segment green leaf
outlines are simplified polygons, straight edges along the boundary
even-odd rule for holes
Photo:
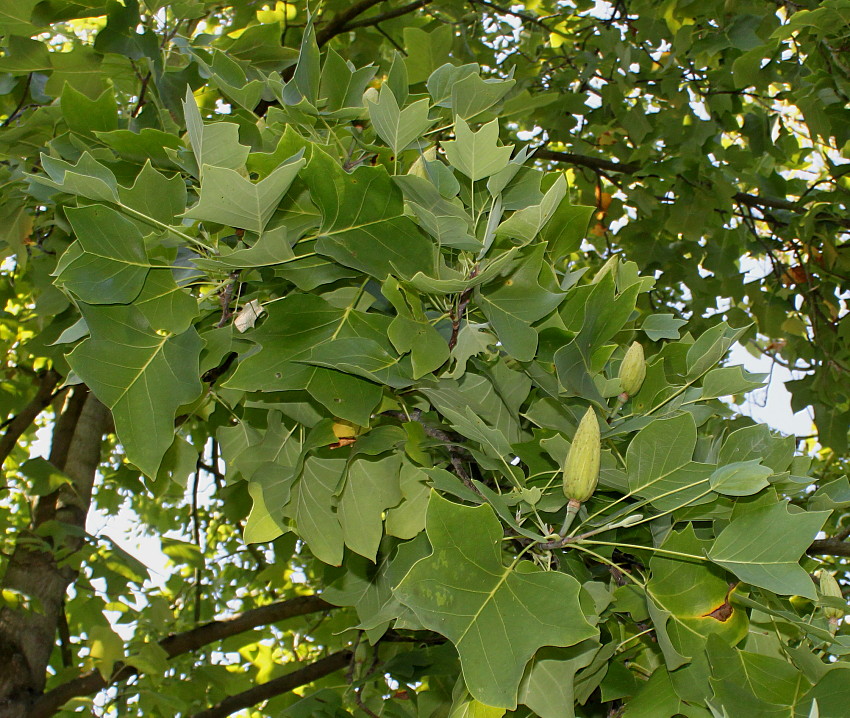
[[[277,228],[261,234],[252,246],[223,253],[212,259],[202,258],[193,259],[193,263],[200,268],[216,270],[226,269],[231,270],[260,267],[281,264],[295,259],[285,228]]]
[[[397,155],[429,128],[435,122],[429,119],[428,114],[430,106],[428,100],[424,98],[415,102],[401,110],[393,93],[385,84],[381,89],[377,103],[367,99],[369,115],[376,133],[393,151]]]
[[[166,225],[176,224],[175,218],[185,211],[187,194],[185,182],[179,174],[169,178],[153,168],[150,162],[146,162],[130,188],[119,186],[118,191],[120,204]]]
[[[676,694],[667,669],[662,666],[655,669],[649,679],[633,699],[629,701],[623,714],[623,718],[672,718],[684,715],[690,718],[710,718],[711,714],[704,710],[688,705]]]
[[[407,573],[412,565],[427,554],[430,549],[423,533],[418,539],[401,544],[381,559],[377,565],[359,556],[353,555],[346,560],[346,573],[323,591],[323,598],[334,605],[355,607],[360,623],[359,628],[364,629],[373,644],[382,636],[392,621],[410,613],[410,609],[401,605],[393,595],[393,590]]]
[[[814,584],[808,574],[798,563],[831,512],[791,512],[785,501],[733,516],[731,523],[720,533],[708,554],[711,560],[725,567],[743,581],[764,588],[780,595],[790,595],[795,594],[815,599],[816,595]]]
[[[531,324],[554,310],[563,300],[565,295],[544,289],[540,284],[540,276],[542,271],[545,248],[543,244],[532,247],[519,267],[501,281],[476,290],[475,297],[480,307],[492,325],[507,350],[519,361],[528,361],[533,358],[537,348],[538,336]]]
[[[285,509],[286,515],[294,519],[298,534],[306,543],[315,557],[327,564],[337,566],[342,563],[344,546],[344,535],[336,510],[335,494],[346,464],[346,458],[329,458],[310,456],[304,462],[303,473],[292,489],[292,499]]]
[[[449,62],[445,62],[435,69],[430,75],[426,83],[426,87],[436,105],[447,108],[451,107],[452,86],[467,76],[480,74],[480,65],[473,63],[457,66]]]
[[[749,461],[737,462],[720,467],[713,472],[709,479],[710,486],[715,492],[732,496],[744,496],[754,494],[769,485],[768,479],[773,473],[771,468],[762,466],[757,458]]]
[[[477,132],[473,132],[462,118],[458,117],[455,123],[456,140],[447,141],[442,143],[449,163],[473,181],[489,177],[507,166],[514,146],[498,146],[499,130],[498,120],[494,120],[482,126]]]
[[[118,129],[118,111],[114,93],[111,88],[106,90],[95,100],[91,100],[84,94],[76,90],[70,85],[66,84],[62,92],[61,101],[62,114],[69,127],[73,131],[92,138],[95,132],[109,132]]]
[[[62,256],[56,268],[57,283],[61,284],[85,302],[92,304],[124,304],[134,301],[141,291],[151,266],[145,251],[143,239],[136,225],[108,207],[101,205],[92,205],[87,207],[67,209],[66,213],[78,239]]]
[[[719,368],[709,371],[703,380],[703,399],[716,398],[732,395],[745,393],[762,386],[767,374],[753,374],[746,371],[741,365]]]
[[[568,648],[545,648],[538,650],[527,667],[519,693],[519,702],[526,705],[540,718],[574,718],[575,695],[574,682],[576,672],[590,664],[600,645],[594,640],[587,640]]]
[[[472,698],[467,698],[456,704],[447,718],[501,718],[505,713],[506,709],[487,705]]]
[[[48,177],[30,174],[29,178],[34,182],[72,194],[82,196],[92,200],[113,203],[118,203],[117,181],[114,174],[87,152],[83,152],[75,166],[44,154],[41,155],[41,164]]]
[[[123,660],[125,651],[124,642],[109,626],[94,625],[89,627],[89,657],[95,664],[102,677],[106,680],[111,676],[116,662]]]
[[[403,32],[404,44],[407,50],[407,56],[405,60],[410,84],[414,84],[425,81],[435,69],[444,63],[454,41],[454,31],[449,24],[438,25],[433,31],[428,32],[417,27],[404,27]]]
[[[656,629],[659,643],[678,694],[687,699],[697,701],[707,698],[707,686],[710,668],[704,653],[708,636],[718,636],[731,646],[746,638],[749,626],[746,611],[736,605],[733,600],[727,574],[704,559],[704,554],[712,545],[711,541],[698,538],[691,525],[678,532],[671,532],[660,547],[665,553],[656,553],[650,561],[651,577],[646,586],[649,611]]]
[[[109,132],[95,132],[97,138],[124,158],[139,164],[149,161],[158,166],[170,166],[171,163],[165,149],[178,150],[182,145],[180,138],[172,134],[153,128],[143,128],[136,133],[130,130],[120,129]]]
[[[296,105],[303,100],[315,107],[319,98],[319,89],[321,76],[320,69],[320,54],[312,21],[311,20],[302,36],[298,60],[292,78],[284,88],[283,99],[286,104]]]
[[[202,173],[205,166],[236,170],[241,169],[245,164],[250,148],[239,143],[239,125],[228,122],[204,123],[191,89],[187,88],[186,96],[183,105],[188,136],[199,169]]]
[[[399,485],[400,456],[396,454],[376,460],[369,460],[362,458],[355,459],[348,468],[345,486],[339,499],[338,514],[346,545],[355,552],[374,562],[383,533],[383,522],[382,517],[385,510],[399,503],[401,496]]]
[[[479,251],[483,246],[480,240],[471,235],[471,219],[466,211],[457,201],[450,201],[441,196],[436,187],[426,179],[412,175],[393,177],[394,181],[402,188],[409,205],[416,217],[420,226],[438,241],[441,246],[452,247],[469,251]]]
[[[148,476],[155,477],[163,456],[173,442],[175,413],[178,407],[193,401],[200,395],[199,356],[203,344],[194,327],[179,335],[162,335],[153,331],[138,309],[132,307],[96,308],[83,309],[92,337],[84,340],[67,358],[72,368],[102,402],[112,410],[118,436],[125,447],[127,458]]]
[[[414,538],[425,529],[425,518],[430,492],[427,482],[429,477],[420,468],[405,460],[402,464],[399,476],[399,487],[403,500],[396,506],[388,510],[386,516],[386,534],[407,540]],[[422,427],[417,422],[410,422],[405,425],[405,429],[410,433],[411,427]],[[416,459],[410,449],[409,440],[406,449],[407,453]]]
[[[380,384],[384,384],[397,388],[403,388],[412,384],[413,380],[405,360],[392,356],[373,339],[362,337],[351,337],[328,341],[312,349],[307,356],[298,359],[297,361],[326,367],[365,378]]]
[[[578,603],[579,583],[567,574],[544,572],[528,562],[515,561],[505,568],[501,555],[502,527],[489,506],[465,507],[448,501],[432,493],[427,516],[427,534],[433,548],[432,554],[415,565],[396,590],[396,596],[413,610],[424,626],[449,638],[458,649],[466,685],[473,697],[487,705],[510,708],[516,708],[518,689],[526,663],[540,646],[571,646],[596,635],[596,630],[586,620]]]
[[[543,226],[540,237],[548,246],[548,250],[554,260],[559,260],[563,257],[578,250],[586,234],[587,227],[595,208],[590,206],[574,205],[570,203],[569,196],[565,196],[555,210],[548,222]]]
[[[279,507],[289,501],[291,481],[281,481],[281,475],[286,473],[283,468],[270,462],[257,470],[254,475],[256,479],[248,482],[248,490],[253,502],[251,510],[246,520],[243,538],[246,544],[268,542],[276,539],[287,531],[287,527],[281,522]],[[267,474],[273,474],[273,482],[269,482]],[[271,483],[272,487],[267,487],[267,483]]]
[[[697,439],[696,427],[693,416],[689,413],[684,413],[668,419],[657,419],[639,431],[628,447],[626,455],[626,464],[630,491],[648,499],[658,508],[665,511],[687,505],[694,501],[706,500],[711,491],[709,480],[715,466],[692,462]]]
[[[688,351],[686,360],[688,372],[688,378],[695,378],[702,375],[722,358],[734,342],[746,331],[746,327],[736,330],[728,326],[725,322],[721,322],[705,332],[695,341]]]
[[[682,319],[676,319],[674,315],[661,313],[657,314],[653,313],[646,317],[641,326],[641,330],[653,341],[658,341],[662,339],[679,340],[680,328],[688,322]]]
[[[368,66],[357,69],[332,49],[328,49],[323,66],[320,87],[320,96],[327,99],[326,110],[333,112],[346,108],[357,108],[358,116],[361,112],[362,96],[367,86],[377,72],[377,66]]]
[[[711,683],[717,701],[723,706],[730,718],[773,717],[777,718],[789,716],[790,710],[800,696],[810,685],[802,676],[797,667],[785,659],[753,652],[734,649],[721,640],[711,639],[708,643],[708,653],[713,675]]]
[[[567,190],[567,184],[563,174],[560,174],[544,196],[539,204],[516,211],[504,222],[499,226],[496,232],[497,237],[503,236],[518,240],[521,245],[527,244],[537,237],[541,230],[553,216],[565,197]]]
[[[199,202],[187,211],[184,216],[262,233],[269,220],[301,168],[306,164],[306,160],[299,157],[282,164],[267,177],[256,184],[246,179],[232,169],[210,166],[203,167]]]
[[[456,116],[467,120],[489,109],[503,98],[513,87],[517,82],[512,79],[503,80],[495,78],[483,79],[477,74],[469,74],[453,84],[451,88],[451,106]]]
[[[360,167],[351,174],[346,173],[337,161],[316,146],[309,162],[301,177],[309,187],[311,198],[321,211],[322,223],[316,244],[316,251],[348,267],[360,270],[381,280],[391,273],[408,277],[420,272],[433,274],[435,263],[435,246],[405,215],[401,193],[383,167]],[[381,202],[374,202],[374,197],[381,197]]]
[[[153,268],[148,273],[141,291],[133,301],[133,305],[139,309],[154,330],[161,330],[175,334],[181,334],[189,329],[193,321],[198,315],[198,300],[185,289],[177,285],[171,268]]]
[[[185,565],[195,568],[202,568],[204,565],[204,558],[199,548],[196,544],[169,537],[161,536],[161,551],[173,562],[178,565]]]
[[[850,699],[850,669],[843,666],[836,666],[826,673],[797,703],[794,718],[811,718],[811,711],[816,701],[817,711],[813,714],[819,718],[841,718],[844,713]]]

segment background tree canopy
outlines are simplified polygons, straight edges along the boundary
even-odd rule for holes
[[[491,2],[487,0],[329,0],[319,3],[3,0],[0,4],[0,211],[3,458],[0,623],[0,715],[279,716],[720,718],[843,718],[850,703],[850,634],[843,623],[850,489],[846,476],[850,398],[848,148],[850,140],[850,1]],[[740,415],[729,405],[766,379],[723,362],[735,341],[793,370],[793,409],[812,408],[814,432],[798,442]],[[562,467],[588,408],[602,432],[600,483],[566,532]],[[161,542],[169,573],[155,573],[97,530],[104,518],[118,515]],[[635,341],[644,349],[647,373],[639,389],[623,394],[621,363]]]

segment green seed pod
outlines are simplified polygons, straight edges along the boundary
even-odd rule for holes
[[[832,574],[821,569],[818,574],[820,592],[827,597],[838,598],[844,601],[844,597],[840,586]],[[837,623],[843,618],[845,611],[841,608],[830,605],[825,605],[823,609],[824,616],[832,622]]]
[[[643,347],[640,343],[635,341],[628,349],[620,366],[619,376],[621,392],[631,396],[637,393],[641,387],[646,375],[646,365]]]
[[[566,496],[570,500],[582,503],[588,500],[593,494],[597,485],[600,466],[601,447],[599,426],[594,409],[590,406],[579,424],[563,467],[563,489]]]

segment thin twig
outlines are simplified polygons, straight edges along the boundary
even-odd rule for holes
[[[450,315],[452,326],[451,336],[448,342],[448,346],[450,350],[454,348],[457,342],[461,321],[468,305],[471,299],[473,289],[471,287],[461,292],[457,307]],[[471,271],[468,278],[471,279],[477,275],[478,269],[476,265]]]
[[[421,425],[425,434],[444,443],[449,453],[450,461],[456,474],[467,487],[477,495],[484,498],[483,494],[474,483],[464,467],[462,455],[468,455],[466,448],[460,444],[458,439],[446,432],[428,425],[421,420],[421,411],[417,409],[411,412],[409,417],[402,412],[393,410],[384,412],[385,416],[390,416],[404,422],[411,420],[416,421]]]
[[[16,118],[23,108],[28,94],[32,78],[32,73],[29,73],[25,83],[20,101],[12,113],[10,113],[4,122],[0,124],[0,128],[6,127]]]
[[[147,87],[151,78],[151,72],[148,72],[144,78],[142,79],[137,103],[132,112],[131,113],[131,118],[136,118],[144,105],[146,101],[145,98]]]
[[[203,560],[204,551],[201,545],[200,530],[200,523],[198,507],[198,492],[200,477],[200,457],[193,476],[192,491],[192,505],[191,509],[192,517],[192,525],[193,539]],[[202,594],[201,590],[202,572],[201,566],[195,568],[194,573],[194,582],[195,586],[194,599],[194,612],[193,616],[195,626],[200,622]]]
[[[0,439],[0,467],[4,463],[17,444],[18,440],[32,424],[39,415],[64,389],[54,392],[54,388],[61,378],[57,372],[50,370],[41,375],[38,389],[35,396],[21,411],[6,422],[6,431]]]
[[[217,329],[223,327],[234,313],[231,306],[240,273],[240,269],[230,273],[229,277],[231,281],[227,284],[221,294],[219,299],[222,310],[222,315],[217,325]]]
[[[58,616],[58,630],[60,654],[63,667],[68,668],[73,665],[73,657],[71,651],[71,642],[69,626],[67,620],[66,605],[63,599]]]

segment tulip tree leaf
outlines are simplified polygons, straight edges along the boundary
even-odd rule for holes
[[[514,146],[498,146],[499,129],[498,121],[494,120],[481,127],[477,132],[472,131],[469,126],[462,118],[458,117],[455,124],[456,139],[442,143],[449,163],[473,181],[488,177],[505,168],[510,159]]]
[[[685,325],[688,321],[681,319],[677,319],[673,314],[651,314],[645,318],[641,326],[641,330],[653,341],[657,341],[661,339],[667,339],[678,340],[681,327]]]
[[[739,496],[744,496],[756,493],[769,485],[767,478],[773,474],[772,468],[761,465],[759,461],[754,459],[749,461],[737,462],[720,467],[713,472],[710,478],[710,485],[713,490],[724,495]]]
[[[212,166],[204,166],[199,202],[184,214],[188,217],[213,222],[261,233],[297,174],[306,163],[303,157],[281,165],[267,177],[255,184],[231,169]]]
[[[57,267],[58,282],[77,295],[82,301],[93,304],[130,303],[139,295],[151,266],[146,255],[142,236],[136,225],[110,208],[100,205],[92,205],[85,207],[68,209],[67,214],[78,240],[63,255]]]
[[[685,505],[710,493],[709,478],[714,470],[714,466],[691,461],[697,441],[696,426],[692,414],[685,413],[668,419],[657,419],[639,431],[630,444],[626,454],[626,461],[629,487],[631,491],[652,501],[654,505],[663,510],[667,510]]]
[[[379,279],[391,274],[400,274],[405,278],[421,272],[432,275],[435,262],[435,246],[404,213],[402,194],[383,167],[361,167],[350,174],[346,173],[338,162],[320,148],[314,147],[309,164],[302,173],[302,178],[309,187],[311,198],[321,211],[322,221],[315,250],[346,266],[363,271]]]
[[[530,360],[534,355],[537,346],[538,336],[531,323],[540,319],[553,310],[563,301],[565,295],[542,288],[540,284],[544,246],[537,245],[515,271],[501,281],[476,291],[476,296],[483,311],[492,324],[505,347],[520,361]]]
[[[518,689],[526,663],[540,646],[570,646],[596,635],[596,630],[586,620],[578,602],[580,584],[570,576],[556,572],[543,572],[529,562],[519,561],[505,567],[501,556],[502,526],[489,506],[468,507],[455,504],[432,492],[425,527],[434,552],[414,565],[395,592],[401,601],[412,609],[424,626],[449,638],[458,650],[467,687],[473,697],[488,705],[516,708]]]
[[[187,131],[194,156],[198,166],[202,173],[205,166],[210,166],[234,170],[242,168],[251,149],[247,146],[239,143],[239,127],[236,123],[224,122],[204,123],[191,89],[187,88],[186,96],[183,102]]]
[[[344,535],[336,509],[335,493],[346,464],[345,458],[328,458],[312,456],[304,462],[303,473],[292,489],[292,499],[285,511],[295,522],[298,534],[307,544],[314,556],[325,563],[337,566],[342,563],[344,544]]]
[[[516,211],[504,222],[497,228],[497,236],[506,236],[520,241],[523,245],[529,243],[536,237],[547,222],[551,219],[565,197],[567,190],[567,184],[563,175],[559,175],[552,186],[548,190],[539,204]]]
[[[379,137],[387,143],[396,155],[404,149],[432,125],[433,121],[428,118],[429,104],[427,99],[418,100],[404,109],[400,109],[395,96],[388,86],[384,85],[381,89],[378,101],[374,102],[367,100],[367,104],[371,120]]]
[[[68,357],[69,364],[102,402],[112,410],[118,436],[126,448],[128,459],[147,475],[154,477],[164,454],[172,444],[174,433],[174,419],[177,408],[196,399],[201,391],[198,368],[202,341],[193,327],[180,335],[160,334],[152,330],[137,308],[119,307],[94,308],[84,313],[91,333]]]
[[[743,581],[769,590],[781,595],[795,594],[815,599],[816,595],[814,584],[808,574],[799,564],[800,559],[830,514],[829,511],[792,513],[786,503],[780,502],[733,517],[731,522],[718,536],[708,555],[711,560],[726,568]]]
[[[374,562],[383,532],[383,523],[382,516],[385,510],[399,503],[401,496],[399,484],[399,473],[401,462],[399,455],[391,455],[377,460],[358,458],[353,461],[348,470],[345,486],[339,501],[338,513],[346,544],[353,551]]]

